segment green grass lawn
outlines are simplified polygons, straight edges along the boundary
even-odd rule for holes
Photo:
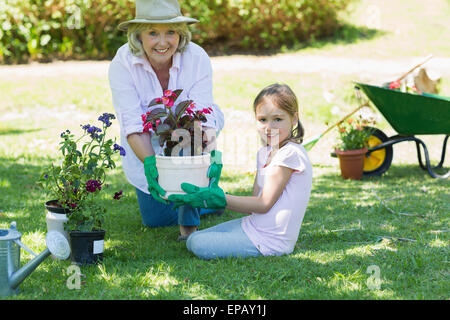
[[[391,167],[383,176],[354,181],[341,179],[337,160],[329,156],[336,133],[329,133],[309,153],[315,169],[311,198],[294,252],[289,256],[203,261],[193,256],[182,243],[176,242],[178,227],[146,229],[142,224],[133,187],[127,183],[120,165],[109,175],[107,191],[100,201],[109,206],[105,227],[107,231],[103,264],[82,267],[81,289],[69,289],[71,260],[61,261],[48,258],[21,284],[22,293],[9,299],[287,299],[448,299],[450,290],[449,280],[449,243],[450,205],[449,180],[432,179],[427,173],[419,168],[414,143],[394,146],[394,159]],[[20,76],[0,80],[0,194],[0,228],[8,228],[11,221],[16,221],[24,243],[34,251],[39,252],[45,249],[45,196],[35,183],[46,165],[58,159],[59,133],[66,129],[77,132],[80,124],[94,123],[100,113],[113,111],[107,78],[101,75],[87,76],[60,77]],[[244,164],[226,160],[221,185],[230,194],[250,195],[253,181],[254,132],[251,122],[241,119],[243,115],[251,117],[251,102],[261,88],[270,83],[278,81],[288,83],[300,97],[301,111],[308,136],[318,133],[337,117],[357,106],[351,82],[365,77],[359,74],[347,75],[314,73],[308,74],[229,71],[214,75],[215,101],[223,108],[229,120],[222,133],[224,158],[243,149],[247,152]],[[382,34],[350,44],[329,42],[298,51],[299,56],[305,53],[350,57],[356,51],[368,55],[374,54],[374,49],[384,44],[387,49],[386,57],[394,57],[396,51],[405,54],[404,43],[395,42],[402,34],[396,36],[390,23],[399,17],[380,4],[385,23]],[[427,44],[422,51],[411,51],[411,56],[428,54],[431,48],[441,53],[448,49],[448,43],[426,38],[425,34],[432,24],[441,25],[436,18],[446,13],[445,1],[433,1],[432,14],[424,16],[416,36]],[[227,211],[221,216],[202,217],[201,229],[238,217],[243,214]],[[405,20],[414,17],[416,24],[422,10],[419,1],[400,1],[407,7]],[[441,137],[424,137],[430,149],[433,161],[440,155]],[[340,115],[332,115],[333,104],[323,98],[324,90],[332,91],[339,99]],[[125,196],[118,202],[112,202],[108,196],[121,188]],[[247,133],[233,141],[230,137],[238,126]],[[379,127],[391,135],[393,129],[381,118]],[[363,11],[374,1],[362,1],[363,5],[355,8],[355,13]],[[22,263],[29,261],[33,257],[22,249]],[[116,120],[110,130],[111,135],[118,136],[118,125]],[[449,81],[444,78],[443,88],[448,96]],[[450,167],[448,150],[445,167]],[[372,280],[378,276],[380,281],[374,286]],[[401,11],[400,3],[393,10]],[[355,21],[362,17],[357,13]]]

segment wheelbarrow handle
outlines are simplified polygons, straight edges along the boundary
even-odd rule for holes
[[[424,64],[434,56],[431,54],[424,58],[424,60],[420,63],[418,64],[413,67],[408,71],[402,75],[402,76],[397,79],[397,81],[401,81],[403,79],[412,72],[416,69]]]
[[[339,125],[348,118],[359,110],[363,107],[365,106],[369,106],[368,101],[366,101],[362,103],[362,104],[352,111],[344,116],[343,118],[331,126],[327,129],[321,134],[323,135],[327,133],[333,129],[335,127]]]

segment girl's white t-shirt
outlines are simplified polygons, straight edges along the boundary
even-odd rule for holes
[[[269,146],[263,147],[258,151],[257,158],[257,182],[261,195],[264,185],[265,175],[269,173],[271,167],[278,166],[288,167],[294,170],[284,190],[279,198],[270,210],[266,213],[254,213],[242,219],[242,228],[251,241],[263,255],[276,255],[289,254],[294,250],[310,196],[312,181],[312,167],[306,151],[302,145],[289,141],[286,145],[279,149],[273,157],[270,163],[266,166],[267,160],[272,148]]]

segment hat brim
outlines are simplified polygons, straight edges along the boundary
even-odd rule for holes
[[[118,29],[123,30],[121,31],[126,31],[129,25],[134,23],[138,23],[159,24],[169,24],[184,23],[191,24],[199,22],[199,20],[192,18],[181,16],[176,17],[171,19],[159,20],[137,19],[135,19],[123,22],[118,25]]]

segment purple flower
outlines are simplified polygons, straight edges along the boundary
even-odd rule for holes
[[[99,137],[97,133],[102,131],[103,130],[94,126],[89,125],[91,124],[87,124],[83,126],[82,125],[82,129],[86,131],[86,132],[90,134],[91,138],[96,139]]]
[[[113,151],[114,150],[115,151],[119,150],[120,151],[120,155],[123,156],[127,155],[126,154],[125,149],[117,144],[114,144],[113,148],[114,147]]]
[[[106,124],[107,127],[109,127],[112,123],[111,124],[110,119],[115,119],[115,116],[113,114],[109,113],[104,113],[97,119],[100,121]]]
[[[86,182],[86,190],[89,192],[94,192],[98,189],[99,190],[101,190],[101,183],[99,181],[95,180],[90,180]]]
[[[67,139],[69,137],[66,137],[70,134],[70,130],[66,129],[68,130],[63,131],[60,135],[61,138]]]
[[[119,190],[121,191],[115,193],[113,199],[118,200],[121,198],[122,194],[122,190]]]

